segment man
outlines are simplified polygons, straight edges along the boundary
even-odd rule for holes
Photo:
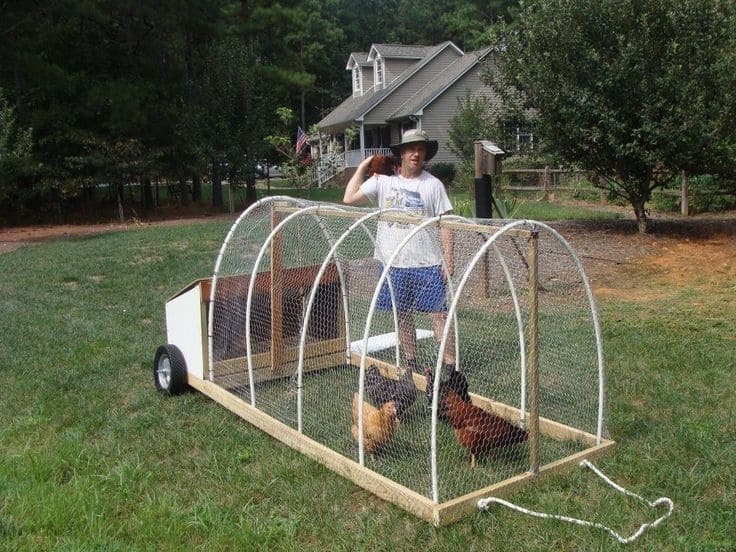
[[[390,278],[397,305],[399,337],[409,369],[418,372],[416,330],[413,311],[429,312],[435,338],[440,341],[447,316],[447,306],[445,298],[445,275],[441,266],[443,253],[448,271],[453,274],[453,245],[451,233],[446,229],[440,230],[441,249],[437,244],[436,231],[428,229],[412,238],[394,261],[390,271]],[[421,130],[414,129],[404,132],[400,143],[389,146],[393,153],[400,158],[399,174],[392,176],[376,174],[364,181],[372,157],[364,159],[346,186],[343,202],[349,205],[376,202],[379,208],[401,208],[409,214],[424,217],[433,217],[450,213],[452,207],[442,182],[424,170],[424,165],[437,153],[438,143]],[[384,221],[380,223],[377,232],[375,258],[385,266],[400,242],[413,230],[411,225]],[[450,332],[443,358],[445,370],[454,370],[454,334]],[[391,297],[388,287],[385,283],[379,295],[378,309],[391,310]],[[424,373],[431,381],[431,369],[427,368]]]

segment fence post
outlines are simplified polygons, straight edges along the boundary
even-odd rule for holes
[[[681,214],[684,216],[689,216],[689,180],[688,173],[685,169],[682,172],[681,201]]]
[[[547,164],[544,169],[543,178],[543,197],[544,201],[547,201],[549,196],[550,174],[550,168]]]

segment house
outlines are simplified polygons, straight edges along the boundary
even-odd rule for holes
[[[482,65],[490,53],[490,48],[466,54],[450,41],[433,46],[373,44],[368,52],[354,52],[349,55],[346,69],[351,72],[352,94],[319,122],[320,138],[312,142],[312,152],[318,152],[318,177],[320,184],[344,169],[357,166],[363,158],[375,154],[390,154],[389,144],[398,142],[403,131],[412,128],[419,128],[428,132],[432,139],[437,139],[441,148],[432,162],[459,162],[458,158],[448,147],[450,122],[457,110],[458,100],[464,98],[468,90],[472,96],[485,96],[495,102],[500,101],[492,89],[481,82]]]

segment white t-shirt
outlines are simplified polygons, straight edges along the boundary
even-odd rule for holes
[[[429,218],[438,216],[452,210],[452,206],[441,181],[427,172],[423,171],[417,178],[406,178],[402,176],[389,176],[376,174],[369,178],[361,185],[360,190],[381,209],[402,208],[410,215]],[[402,250],[392,265],[396,267],[415,267],[440,265],[442,261],[442,248],[438,228],[434,226],[430,226],[412,238]],[[386,264],[398,245],[413,229],[414,225],[383,221],[377,227],[375,258],[381,263]]]

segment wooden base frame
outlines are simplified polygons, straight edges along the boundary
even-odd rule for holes
[[[558,440],[572,440],[586,444],[588,448],[565,458],[540,466],[536,473],[529,471],[495,484],[442,503],[434,503],[431,499],[401,485],[310,438],[265,413],[217,384],[188,374],[188,384],[222,405],[229,410],[288,446],[308,456],[361,487],[436,526],[450,524],[476,511],[478,500],[489,496],[504,497],[523,486],[545,476],[574,468],[584,459],[593,459],[607,452],[615,445],[614,441],[604,439],[598,444],[594,435],[543,417],[539,417],[539,429],[541,433]],[[474,403],[506,418],[518,420],[521,412],[517,409],[476,395],[470,394]],[[393,366],[377,359],[370,359],[371,364],[378,365],[382,372],[390,378],[395,372]],[[424,377],[415,374],[414,378],[418,388],[423,389],[426,384]],[[330,353],[323,361],[315,364],[313,369],[326,368],[327,357],[333,357],[336,353]],[[353,353],[351,361],[354,367],[358,369],[360,356]]]

